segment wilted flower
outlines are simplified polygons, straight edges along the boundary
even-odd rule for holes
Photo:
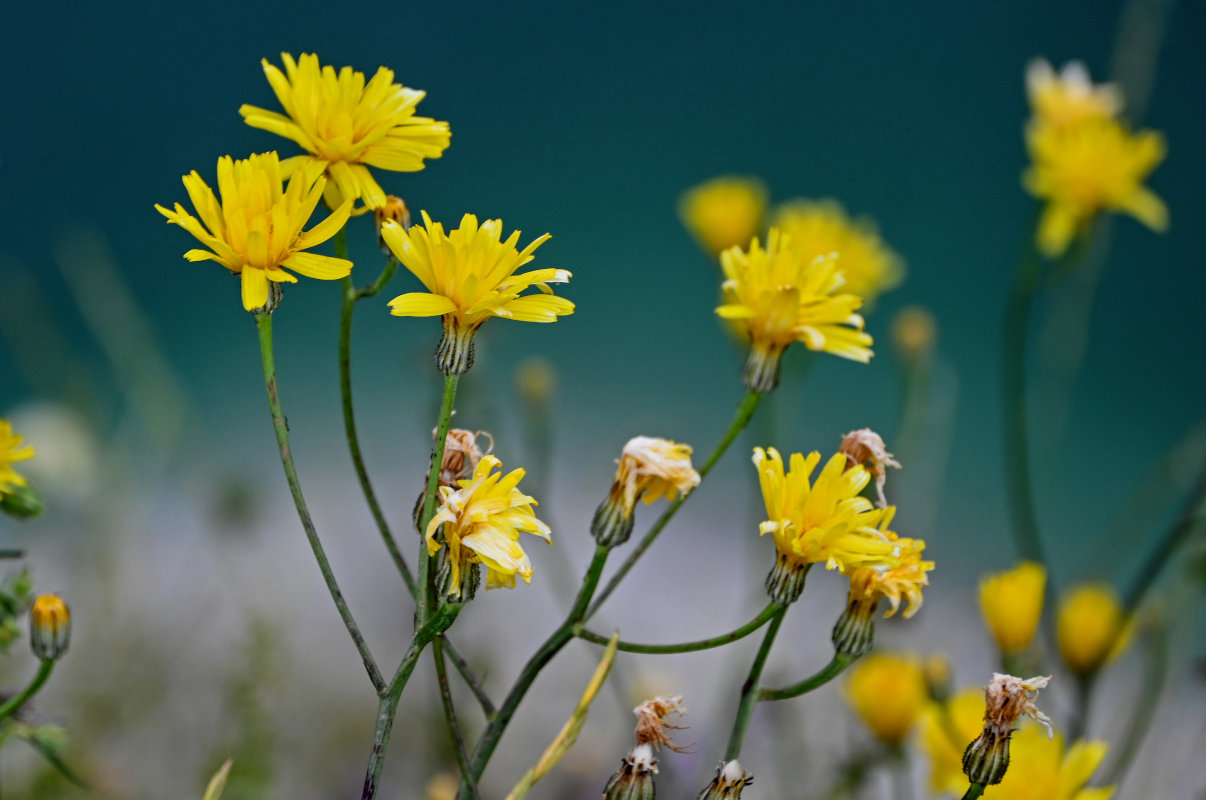
[[[655,749],[663,745],[676,752],[692,752],[684,747],[676,746],[665,731],[670,730],[681,730],[687,727],[670,724],[665,719],[671,714],[684,717],[686,710],[682,705],[682,696],[658,697],[647,701],[632,709],[637,718],[635,736],[637,745],[651,744]]]
[[[1025,650],[1032,640],[1039,624],[1043,605],[1046,570],[1042,565],[1032,562],[1024,562],[1014,569],[986,576],[980,580],[979,595],[981,610],[985,621],[1002,654],[1013,655]]]
[[[67,605],[56,594],[40,595],[35,601],[30,612],[30,626],[31,648],[35,656],[42,661],[53,661],[59,659],[66,651],[70,642],[71,620]]]
[[[706,789],[699,795],[698,800],[736,800],[740,798],[745,787],[753,783],[753,777],[746,772],[737,760],[733,760],[721,764],[717,769],[717,775]]]
[[[614,548],[628,540],[633,527],[633,515],[636,502],[643,497],[645,504],[651,504],[663,496],[671,502],[679,495],[685,495],[700,484],[700,476],[691,465],[692,447],[662,438],[638,436],[629,440],[623,449],[614,481],[607,499],[598,507],[592,520],[591,531],[600,545]]]
[[[744,245],[761,231],[767,202],[767,190],[760,179],[724,175],[702,183],[685,192],[679,201],[678,210],[681,221],[702,247],[711,253],[718,254],[730,247]]]
[[[1049,677],[1037,677],[1022,679],[1007,674],[995,673],[985,692],[985,712],[982,733],[967,747],[962,759],[964,773],[971,783],[988,786],[1000,783],[1010,763],[1010,741],[1014,724],[1023,716],[1028,716],[1046,729],[1048,737],[1052,736],[1050,719],[1034,705],[1039,690],[1048,686]]]
[[[652,746],[648,744],[640,744],[631,749],[623,760],[619,771],[611,776],[603,792],[602,800],[654,800],[655,792],[653,777],[658,771],[657,760],[654,756]]]
[[[880,435],[868,428],[862,428],[843,435],[840,451],[846,455],[851,466],[858,464],[866,466],[875,477],[879,508],[888,506],[884,493],[888,467],[901,468],[900,463],[895,460],[892,453],[887,452],[885,443]]]
[[[284,71],[262,59],[263,70],[285,113],[278,113],[247,104],[238,109],[248,125],[275,133],[296,142],[311,155],[291,158],[283,166],[287,171],[300,170],[327,174],[331,179],[326,189],[327,202],[332,208],[361,197],[368,208],[378,208],[386,202],[386,195],[367,167],[406,172],[424,169],[424,158],[439,158],[450,143],[449,123],[415,115],[416,107],[426,93],[394,82],[394,72],[382,66],[366,84],[365,74],[345,65],[337,74],[332,65],[320,66],[317,55],[303,53],[296,62],[289,53],[281,53]]]
[[[851,670],[846,689],[846,698],[873,735],[886,744],[893,746],[901,745],[919,718],[927,700],[926,686],[920,665],[915,657],[888,653],[876,653],[859,660]]]

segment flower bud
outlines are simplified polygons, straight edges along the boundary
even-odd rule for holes
[[[602,800],[654,800],[655,794],[653,775],[657,773],[657,760],[653,755],[653,750],[651,744],[641,744],[633,748],[623,759],[620,770],[611,777],[605,787]]]
[[[381,251],[387,256],[394,256],[381,235],[382,225],[386,219],[395,221],[405,229],[411,228],[411,220],[409,211],[404,201],[400,198],[392,195],[387,195],[384,205],[374,209],[375,223],[377,239]]]
[[[741,797],[743,789],[753,783],[753,777],[746,773],[737,760],[733,760],[718,766],[716,778],[699,795],[698,800],[736,800]]]
[[[875,615],[879,600],[878,596],[866,597],[852,591],[849,596],[846,609],[839,618],[832,632],[832,641],[837,654],[855,658],[869,654],[874,647],[875,627]]]
[[[53,661],[59,659],[67,650],[70,638],[71,627],[70,614],[66,604],[56,595],[40,595],[35,601],[30,612],[31,647],[35,656],[42,661]]]

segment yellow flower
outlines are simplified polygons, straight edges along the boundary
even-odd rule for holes
[[[13,433],[11,424],[8,420],[0,419],[0,498],[10,492],[14,487],[27,485],[26,479],[12,468],[12,463],[29,459],[35,456],[35,450],[31,445],[22,446],[23,440],[21,436]]]
[[[1130,132],[1121,122],[1107,118],[1087,120],[1079,124],[1060,128],[1033,123],[1027,130],[1027,145],[1033,163],[1023,176],[1024,186],[1030,193],[1047,202],[1039,223],[1037,243],[1041,251],[1049,257],[1061,256],[1075,237],[1084,233],[1092,219],[1101,211],[1126,212],[1155,231],[1163,232],[1168,227],[1168,212],[1163,200],[1141,184],[1164,158],[1166,146],[1163,137],[1155,131]]]
[[[810,483],[810,477],[820,461],[820,454],[814,451],[806,457],[798,453],[791,455],[789,470],[785,472],[783,460],[777,449],[754,449],[753,462],[757,468],[768,519],[759,525],[760,534],[772,533],[777,552],[776,564],[766,583],[773,600],[786,604],[794,601],[802,590],[805,570],[811,563],[824,562],[828,568],[843,571],[858,567],[895,567],[901,564],[900,545],[877,527],[888,510],[875,509],[860,493],[870,480],[870,474],[860,464],[847,469],[846,457],[841,452],[831,458],[814,481]]]
[[[1042,565],[1031,562],[1024,562],[1013,570],[989,575],[981,579],[979,587],[979,598],[982,613],[986,623],[1002,654],[1013,655],[1025,650],[1032,640],[1039,623],[1043,606],[1046,571]]]
[[[982,797],[986,800],[1108,800],[1114,793],[1114,787],[1085,788],[1106,754],[1109,745],[1103,741],[1078,741],[1066,753],[1063,736],[1057,733],[1050,739],[1038,725],[1028,725],[1012,736],[1010,766],[1000,784],[987,788]]]
[[[1115,118],[1124,104],[1118,88],[1112,84],[1093,85],[1084,64],[1078,61],[1067,62],[1058,75],[1046,59],[1035,59],[1028,65],[1026,73],[1027,94],[1036,123],[1058,127],[1072,126],[1088,120]]]
[[[55,661],[66,652],[70,641],[71,621],[69,610],[65,603],[56,594],[40,595],[35,601],[30,612],[31,649],[37,658],[44,661]]]
[[[858,601],[870,605],[873,611],[880,599],[888,599],[889,607],[884,616],[891,617],[899,610],[902,600],[907,604],[902,615],[905,619],[912,618],[923,604],[922,587],[929,585],[928,574],[935,566],[934,562],[922,560],[925,541],[899,537],[887,527],[895,513],[895,506],[885,510],[879,527],[883,533],[900,550],[899,564],[895,566],[863,567],[852,569],[849,574],[851,603]]]
[[[820,256],[837,253],[839,257],[839,267],[846,279],[844,289],[869,301],[900,284],[904,276],[903,260],[882,241],[873,222],[866,218],[852,220],[841,205],[833,199],[813,200],[797,199],[779,205],[771,223],[794,241],[799,250],[798,255],[805,264]]]
[[[1126,619],[1116,595],[1108,584],[1084,584],[1073,588],[1062,600],[1057,613],[1056,638],[1061,658],[1072,673],[1081,677],[1088,676],[1121,653],[1129,643],[1131,626]]]
[[[856,312],[863,300],[854,294],[834,294],[843,286],[844,278],[837,259],[827,255],[807,262],[801,260],[791,239],[772,227],[765,250],[755,238],[746,253],[736,246],[722,253],[721,261],[726,279],[723,285],[725,303],[715,310],[723,319],[734,321],[750,341],[751,350],[744,371],[746,387],[766,394],[777,385],[780,359],[784,350],[793,342],[800,341],[811,350],[827,352],[864,363],[870,360],[872,339],[863,329],[864,319]]]
[[[529,558],[519,544],[520,531],[539,535],[551,543],[549,527],[534,516],[533,507],[537,502],[516,488],[526,471],[516,468],[504,477],[501,473],[501,463],[494,455],[484,455],[470,479],[458,481],[460,488],[440,487],[440,506],[425,532],[428,550],[432,556],[447,546],[446,560],[451,576],[449,593],[460,597],[462,584],[461,570],[468,565],[485,564],[488,570],[487,588],[514,587],[516,574],[529,584],[532,572]],[[436,535],[443,525],[443,543]]]
[[[221,203],[195,170],[182,179],[199,219],[186,212],[178,202],[171,211],[157,204],[156,209],[172,223],[179,225],[210,249],[190,249],[184,256],[188,261],[215,260],[241,277],[243,306],[250,312],[269,303],[269,283],[297,282],[282,266],[305,276],[321,279],[338,279],[350,274],[351,261],[305,252],[332,237],[347,221],[351,205],[350,200],[309,231],[302,232],[321,197],[325,180],[318,173],[296,170],[284,188],[278,154],[270,152],[235,161],[228,155],[217,159],[217,174]]]
[[[926,702],[926,688],[921,668],[916,658],[899,654],[877,653],[861,659],[851,670],[845,694],[847,700],[874,736],[884,743],[895,746],[902,744],[920,717]]]
[[[651,504],[663,496],[670,502],[679,494],[685,495],[700,484],[700,475],[691,465],[691,446],[660,438],[637,436],[627,442],[618,461],[618,469],[608,497],[596,510],[591,526],[592,532],[599,544],[610,547],[618,546],[628,540],[633,527],[633,513],[637,501],[643,497],[645,504]]]
[[[292,139],[311,155],[291,158],[282,166],[288,170],[302,169],[328,173],[332,181],[327,185],[327,202],[333,209],[345,200],[361,198],[368,208],[384,206],[387,197],[367,167],[406,172],[424,169],[424,158],[439,158],[450,143],[449,123],[415,115],[415,109],[426,93],[394,82],[394,72],[382,66],[366,85],[365,74],[346,66],[337,73],[331,65],[320,67],[317,55],[303,53],[297,62],[289,53],[281,53],[285,72],[262,59],[263,71],[286,114],[244,104],[239,110],[248,125]]]
[[[478,327],[492,316],[531,322],[555,322],[558,317],[574,313],[573,302],[553,295],[548,283],[567,283],[572,274],[564,269],[545,268],[516,275],[515,271],[532,260],[534,251],[551,236],[541,236],[520,251],[515,248],[521,233],[515,230],[505,241],[501,240],[502,220],[487,220],[479,226],[477,216],[464,214],[459,227],[446,234],[442,225],[433,221],[422,211],[423,225],[406,229],[391,220],[382,221],[382,237],[397,258],[426,286],[427,292],[401,294],[389,302],[393,316],[443,316],[444,336],[436,359],[447,375],[466,372],[473,363],[472,338]],[[541,294],[521,296],[522,292],[535,286]]]
[[[921,720],[921,743],[930,760],[930,785],[932,793],[945,793],[960,797],[968,787],[968,782],[963,773],[962,755],[967,746],[981,731],[984,708],[984,693],[982,688],[969,688],[956,693],[948,703],[931,703],[926,707]]]
[[[683,194],[679,201],[678,210],[681,221],[702,247],[711,253],[718,254],[730,247],[744,245],[761,231],[767,202],[767,192],[763,183],[757,178],[722,176],[697,185]]]

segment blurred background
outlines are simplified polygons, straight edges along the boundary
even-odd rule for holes
[[[1127,217],[1110,225],[1108,257],[1058,283],[1037,306],[1031,344],[1032,443],[1039,516],[1057,580],[1128,581],[1199,470],[1205,440],[1201,341],[1206,337],[1203,204],[1206,7],[1190,1],[1052,3],[693,4],[689,9],[645,3],[400,5],[288,3],[5,8],[0,145],[0,411],[39,453],[22,471],[42,489],[49,513],[24,525],[0,517],[0,546],[24,549],[39,590],[60,592],[72,605],[76,640],[36,710],[70,730],[69,760],[94,783],[91,792],[71,787],[15,745],[0,756],[3,797],[195,797],[228,755],[237,761],[228,797],[355,797],[371,737],[375,698],[308,553],[276,456],[251,317],[240,306],[237,280],[217,265],[182,260],[193,241],[152,209],[187,199],[179,177],[194,169],[212,183],[216,158],[292,146],[240,121],[239,104],[278,107],[258,62],[304,51],[371,74],[381,64],[427,94],[419,113],[451,122],[452,147],[418,174],[376,173],[384,188],[451,225],[468,211],[536,236],[550,231],[536,264],[570,268],[576,314],[552,326],[490,322],[478,338],[478,364],[463,382],[455,425],[489,431],[504,465],[526,465],[557,547],[532,547],[533,585],[483,595],[463,613],[454,638],[501,697],[524,659],[561,618],[593,546],[586,529],[625,441],[636,434],[670,437],[708,453],[742,398],[741,353],[715,319],[719,273],[675,215],[682,191],[717,174],[760,175],[773,199],[836,197],[854,216],[870,216],[906,264],[907,278],[866,313],[878,355],[868,366],[789,350],[782,389],[596,620],[637,641],[687,640],[732,629],[760,610],[772,544],[755,536],[761,512],[747,453],[756,444],[833,453],[843,432],[871,426],[893,446],[908,403],[889,328],[901,308],[924,306],[938,324],[918,436],[889,489],[901,534],[925,539],[938,566],[917,619],[880,628],[884,646],[951,655],[959,685],[984,684],[996,660],[973,603],[978,575],[1015,564],[1001,473],[999,354],[1003,302],[1037,206],[1022,190],[1025,64],[1033,57],[1084,61],[1094,79],[1122,81],[1132,121],[1164,131],[1170,155],[1147,183],[1171,208],[1171,231],[1157,236]],[[305,280],[289,288],[275,319],[280,387],[303,483],[338,576],[379,660],[392,669],[408,640],[413,605],[385,555],[352,473],[339,415],[336,354],[339,286]],[[385,301],[419,285],[404,269],[378,298],[359,304],[352,348],[356,401],[366,457],[394,529],[414,564],[408,519],[426,467],[440,384],[430,358],[440,333],[435,321],[389,317]],[[664,792],[686,796],[703,785],[722,749],[753,640],[719,652],[667,657],[621,656],[614,691],[600,695],[579,746],[533,797],[595,797],[629,744],[632,707],[644,691],[685,694],[697,755],[662,755]],[[746,745],[754,798],[821,796],[862,735],[834,688],[760,713]],[[1203,743],[1201,593],[1181,604],[1169,692],[1126,796],[1187,797],[1206,783],[1189,755]],[[575,642],[536,686],[482,786],[501,798],[562,725],[600,652]],[[385,797],[421,797],[429,777],[453,767],[426,660],[406,696],[386,773]],[[828,631],[845,601],[843,580],[816,572],[768,667],[783,682],[808,675],[830,658]],[[553,377],[548,434],[516,388],[516,373],[535,356]],[[358,283],[374,278],[382,262],[368,218],[348,230]],[[23,652],[3,662],[4,685],[22,684],[33,663]],[[465,694],[461,713],[474,733],[482,720]],[[1090,719],[1090,733],[1109,735],[1110,711]],[[1111,677],[1121,687],[1139,666],[1130,659]],[[1146,484],[1155,501],[1135,506],[1131,491]],[[1052,717],[1072,702],[1055,690]]]

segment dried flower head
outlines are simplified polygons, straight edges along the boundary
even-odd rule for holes
[[[737,760],[732,760],[718,766],[716,776],[711,783],[699,796],[698,800],[737,800],[741,795],[745,787],[753,783],[753,777],[746,772]]]
[[[614,547],[626,541],[631,533],[635,506],[639,498],[649,505],[664,496],[671,502],[679,495],[685,495],[700,484],[700,474],[691,466],[692,447],[663,438],[636,436],[624,446],[614,481],[608,497],[596,510],[592,523],[592,533],[601,545]]]
[[[467,430],[453,428],[448,430],[439,478],[440,485],[456,488],[459,481],[470,478],[484,455],[490,453],[493,448],[493,436],[485,431],[471,432]],[[483,452],[477,442],[478,437],[489,438],[489,448]],[[433,438],[438,431],[433,430]]]
[[[655,796],[653,777],[658,771],[658,763],[651,744],[640,744],[631,749],[623,759],[619,771],[612,775],[604,789],[602,800],[654,800]]]
[[[894,459],[893,454],[888,452],[881,436],[869,428],[863,428],[843,434],[840,451],[847,456],[849,466],[865,465],[875,477],[879,508],[885,508],[887,504],[884,492],[888,467],[901,468],[901,464]]]
[[[682,747],[674,745],[666,731],[669,730],[683,730],[689,726],[674,725],[666,721],[666,717],[671,714],[685,716],[686,710],[682,703],[682,696],[666,697],[662,696],[649,700],[632,709],[637,718],[635,733],[637,745],[651,744],[655,749],[663,745],[675,752],[690,753],[689,745]]]
[[[995,672],[993,678],[985,690],[985,713],[982,733],[967,747],[962,760],[964,773],[972,783],[987,786],[1000,783],[1006,773],[1010,759],[1010,740],[1016,722],[1023,716],[1030,717],[1045,728],[1050,739],[1053,735],[1049,718],[1038,709],[1034,703],[1038,690],[1047,687],[1050,676],[1025,679]]]

